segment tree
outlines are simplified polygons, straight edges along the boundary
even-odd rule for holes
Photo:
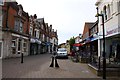
[[[73,47],[74,42],[75,44],[75,38],[73,37],[72,38],[71,37],[69,41],[70,47],[70,51]]]

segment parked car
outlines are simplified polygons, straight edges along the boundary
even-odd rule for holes
[[[62,57],[60,58],[68,58],[68,56],[66,48],[59,48],[57,52],[57,53],[56,57],[58,58]]]

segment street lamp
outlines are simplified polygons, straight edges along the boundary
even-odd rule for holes
[[[22,38],[20,34],[20,38],[18,39],[20,39],[20,43],[18,44],[20,44],[21,56],[21,63],[23,63],[23,58],[22,47]]]
[[[96,9],[97,9],[97,13],[96,18],[97,16],[99,21],[99,16],[103,17],[102,18],[102,22],[103,30],[103,79],[106,79],[106,59],[105,46],[105,34],[104,21],[104,14],[99,14],[98,10],[98,6]]]

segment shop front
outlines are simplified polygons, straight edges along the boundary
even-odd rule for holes
[[[107,46],[106,51],[106,57],[107,57],[109,61],[109,65],[110,63],[113,64],[117,64],[115,65],[120,64],[120,34],[106,38],[106,48]]]
[[[112,67],[113,66],[114,67],[118,65],[119,67],[120,61],[120,27],[118,26],[113,26],[115,27],[110,27],[106,29],[106,33],[105,42],[106,43],[105,46],[106,60],[107,67]],[[100,56],[102,56],[103,46],[102,48],[103,44],[103,40],[101,39],[100,39]]]
[[[37,39],[33,38],[31,38],[30,43],[30,55],[36,55],[41,53],[41,41]]]
[[[84,63],[88,63],[90,58],[90,37],[87,38],[80,43],[83,44],[79,47],[80,49],[80,62]]]
[[[23,35],[15,33],[8,32],[4,32],[3,37],[3,42],[4,43],[0,44],[0,47],[2,45],[1,49],[2,48],[1,52],[2,50],[2,53],[5,53],[1,56],[4,58],[15,57],[20,57],[22,53],[24,56],[30,55],[29,54],[29,40],[28,36]]]
[[[41,52],[42,54],[46,52],[46,44],[47,43],[43,42],[41,44]]]
[[[51,53],[50,48],[51,50],[51,43],[50,42],[46,42],[47,50],[48,53]]]
[[[94,65],[96,65],[98,62],[98,57],[99,59],[98,54],[98,36],[96,35],[97,36],[92,35],[90,38],[90,54],[89,58],[90,56],[90,61],[89,62]]]

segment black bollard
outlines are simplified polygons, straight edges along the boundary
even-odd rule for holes
[[[23,53],[21,53],[21,63],[23,63]]]
[[[55,58],[55,67],[59,67],[59,65],[58,65],[56,57]]]
[[[50,65],[50,67],[54,67],[54,57],[52,55],[52,61]]]

